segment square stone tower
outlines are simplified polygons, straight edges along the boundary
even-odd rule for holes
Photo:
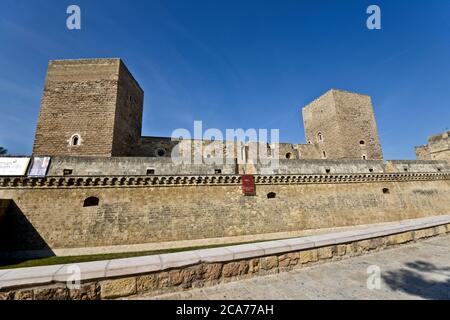
[[[383,156],[380,143],[371,99],[370,96],[332,89],[314,101],[303,108],[303,117],[305,129],[305,135],[308,143],[315,145],[319,150],[320,156],[325,159],[349,159],[382,160]]]
[[[134,147],[140,142],[141,133],[144,92],[120,59],[84,59],[82,60],[66,60],[50,61],[47,74],[33,150],[33,155],[64,156],[103,156],[107,157],[124,156],[130,156]]]
[[[432,136],[428,138],[428,144],[422,146],[416,147],[416,155],[418,160],[445,160],[450,162],[450,131],[448,131],[443,133]]]

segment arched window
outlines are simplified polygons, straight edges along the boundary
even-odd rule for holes
[[[90,198],[86,198],[84,202],[83,207],[91,207],[98,206],[99,204],[99,198],[95,197],[88,197]]]
[[[322,142],[323,140],[323,135],[320,131],[317,136],[318,140],[318,142]]]
[[[360,140],[359,144],[362,146],[366,145],[365,144],[365,141],[364,140]]]
[[[364,154],[363,156],[362,154],[362,159],[365,160],[367,160],[367,156]]]
[[[327,157],[327,155],[325,151],[323,151],[323,158],[326,159]]]
[[[70,146],[77,146],[81,145],[81,140],[80,135],[76,134],[74,134],[70,139]]]
[[[285,159],[291,159],[292,157],[292,153],[286,153],[285,157],[287,158]]]

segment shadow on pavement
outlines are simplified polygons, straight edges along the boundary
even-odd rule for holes
[[[432,300],[450,300],[450,268],[441,268],[434,265],[434,264],[423,261],[414,261],[416,262],[406,263],[404,268],[398,270],[386,272],[382,275],[384,281],[392,290],[399,291],[425,299]],[[445,280],[439,280],[435,279],[437,275]]]

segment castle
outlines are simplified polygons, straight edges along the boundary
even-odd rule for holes
[[[277,168],[267,168],[261,163],[248,161],[247,155],[254,142],[181,139],[141,136],[144,92],[121,59],[52,60],[49,64],[33,150],[33,159],[48,158],[49,167],[41,175],[0,176],[0,252],[35,256],[89,254],[104,252],[133,251],[273,239],[300,234],[304,231],[401,220],[447,213],[450,201],[449,133],[429,139],[429,145],[416,148],[419,161],[384,161],[370,96],[332,89],[303,108],[306,144],[264,143],[264,149],[269,157],[277,160]],[[195,157],[195,145],[208,146],[217,143],[225,158],[234,160],[220,164],[209,162],[175,164],[171,158],[176,147],[186,144],[189,155]],[[205,148],[206,152],[201,155],[205,159],[217,156],[213,149]]]
[[[450,161],[450,130],[441,134],[431,136],[428,140],[428,144],[416,147],[416,153],[417,159],[422,160],[445,160]]]
[[[120,59],[97,59],[95,60],[73,60],[51,61],[49,65],[33,151],[34,156],[86,156],[109,157],[140,157],[167,158],[171,157],[173,149],[181,142],[177,139],[141,136],[144,92]],[[280,143],[276,145],[280,159],[342,159],[383,160],[372,103],[369,96],[336,90],[331,90],[302,109],[307,144],[294,144]],[[226,156],[237,158],[242,154],[236,145],[230,146],[223,141],[223,148]],[[267,153],[272,154],[271,149],[275,147],[267,143]],[[212,141],[202,141],[201,144],[208,145]],[[242,148],[248,148],[250,143],[246,143]],[[183,142],[193,144],[193,140]],[[206,157],[215,155],[201,155]]]

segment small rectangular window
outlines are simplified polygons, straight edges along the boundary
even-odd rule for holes
[[[73,170],[71,169],[65,169],[64,168],[63,173],[64,176],[71,175],[73,174]]]
[[[222,170],[220,169],[215,169],[215,174],[222,174]]]
[[[155,175],[155,169],[148,169],[147,171],[147,175]]]

